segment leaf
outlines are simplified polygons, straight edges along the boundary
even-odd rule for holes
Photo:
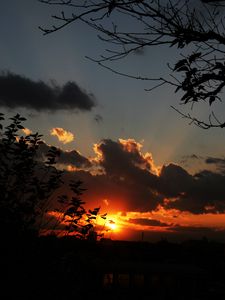
[[[224,65],[220,62],[216,62],[214,69],[224,69]]]
[[[89,213],[93,215],[97,215],[100,209],[101,208],[94,208],[94,210],[89,210]]]
[[[20,125],[18,125],[16,126],[20,129],[24,129],[24,126]]]
[[[27,119],[23,117],[19,117],[19,120],[22,121],[26,121]]]
[[[190,54],[189,61],[191,63],[193,62],[198,58],[203,54],[200,52],[196,53],[195,53],[191,55]]]
[[[181,68],[187,65],[188,62],[187,59],[184,59],[180,60],[176,63],[174,67],[174,71],[177,71]]]
[[[205,87],[203,85],[199,85],[198,88],[199,92],[201,90],[205,90]]]
[[[96,219],[96,216],[92,216],[88,217],[87,221],[91,220]]]
[[[102,219],[106,220],[107,213],[103,214],[101,216]]]

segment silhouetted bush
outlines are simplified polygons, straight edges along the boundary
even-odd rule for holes
[[[41,139],[42,135],[38,133],[30,134],[23,136],[18,133],[25,128],[22,124],[26,119],[17,114],[13,117],[9,118],[10,124],[4,126],[0,123],[0,132],[1,136],[0,143],[0,229],[5,237],[14,236],[20,237],[34,232],[37,235],[42,223],[36,221],[44,218],[49,209],[49,199],[63,183],[62,177],[63,171],[56,169],[57,158],[60,154],[60,150],[53,146],[49,150],[46,155],[46,160],[42,161],[38,155],[38,150],[41,143],[43,143]],[[86,204],[80,198],[84,190],[81,186],[82,181],[73,181],[69,184],[73,196],[61,195],[57,197],[60,204],[60,218],[58,218],[58,225],[64,222],[64,226],[65,232],[69,233],[74,232],[77,238],[82,239],[97,237],[94,233],[94,227],[100,208],[96,208],[87,212],[83,205]],[[4,114],[0,113],[0,121],[4,122]],[[106,218],[106,215],[102,215],[101,218]]]

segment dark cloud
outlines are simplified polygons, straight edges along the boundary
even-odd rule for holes
[[[62,151],[61,149],[60,155],[59,162],[66,165],[68,164],[77,167],[90,168],[92,164],[91,163],[87,158],[83,156],[78,152],[76,150],[66,151]]]
[[[166,166],[163,166],[161,171],[160,178],[159,176],[160,181],[158,189],[162,193],[167,197],[176,197],[185,192],[192,186],[194,178],[185,170],[181,167],[177,165],[173,164],[170,164]]]
[[[211,212],[218,213],[223,213],[225,210],[225,175],[207,171],[203,171],[193,175],[189,174],[186,170],[179,166],[174,164],[170,164],[162,167],[161,172],[158,176],[153,173],[153,163],[142,155],[137,143],[132,140],[123,141],[116,142],[108,139],[99,144],[98,149],[102,155],[100,163],[109,178],[113,178],[126,189],[130,189],[129,197],[127,198],[127,202],[131,208],[138,208],[142,211],[150,211],[156,208],[158,204],[162,204],[162,200],[166,198],[170,200],[163,205],[168,208],[174,208],[183,211],[187,211],[196,214]]]
[[[204,161],[208,164],[215,164],[224,165],[225,167],[225,159],[210,157],[209,157]]]
[[[172,201],[167,204],[167,207],[174,208],[178,209],[182,211],[189,211],[196,214],[209,212],[210,207],[210,212],[221,213],[225,211],[225,175],[207,171],[202,171],[194,176],[191,184],[186,187],[181,194],[177,195],[176,201]]]
[[[145,181],[149,182],[149,180],[155,181],[157,177],[148,171],[152,171],[152,164],[151,160],[147,159],[141,154],[138,143],[131,139],[125,140],[120,140],[117,142],[113,141],[110,139],[104,139],[98,146],[98,150],[102,155],[102,159],[100,162],[106,173],[111,176],[126,176],[126,178],[130,178],[132,182],[134,179],[142,182]]]
[[[154,194],[157,186],[158,178],[154,173],[150,172],[153,168],[152,162],[148,157],[146,158],[141,154],[138,143],[133,140],[121,140],[117,142],[105,138],[97,147],[98,152],[101,153],[101,159],[99,162],[105,173],[105,177],[113,183],[114,187],[114,191],[123,189],[123,195],[126,200],[126,204],[129,209],[138,209],[141,211],[152,210],[163,200],[160,195]]]
[[[189,174],[186,170],[179,166],[174,164],[163,166],[159,175],[154,174],[154,168],[152,160],[143,155],[140,151],[139,144],[132,140],[122,140],[115,142],[107,138],[97,145],[97,151],[99,154],[98,166],[102,166],[103,174],[99,175],[92,175],[88,173],[83,173],[82,177],[90,192],[89,196],[98,199],[102,199],[107,198],[111,204],[121,210],[134,211],[151,211],[157,208],[159,204],[169,209],[177,209],[181,211],[187,211],[195,214],[208,213],[221,213],[225,211],[225,175],[208,171],[203,171],[193,175]]]
[[[148,226],[153,226],[166,227],[171,225],[166,223],[165,223],[158,220],[145,218],[136,218],[134,219],[129,219],[129,221],[127,222],[134,224]]]
[[[133,140],[125,140],[113,141],[109,139],[105,139],[97,145],[95,149],[98,154],[98,158],[94,163],[81,155],[76,150],[70,151],[61,151],[61,155],[58,162],[65,165],[71,165],[80,169],[73,172],[67,172],[66,177],[68,181],[72,178],[82,180],[87,190],[84,195],[85,201],[97,205],[101,205],[106,198],[111,210],[118,211],[131,211],[146,212],[155,210],[160,205],[167,209],[176,209],[182,211],[186,211],[194,214],[211,213],[221,213],[225,212],[225,174],[211,171],[202,171],[194,175],[189,174],[186,170],[178,165],[171,164],[163,166],[159,174],[154,173],[154,164],[150,155],[145,155],[141,153],[139,144]],[[96,173],[96,169],[101,170],[101,173]],[[45,143],[42,147],[49,148]]]
[[[70,81],[63,85],[64,86],[59,86],[55,84],[48,84],[42,81],[34,81],[26,77],[8,72],[2,72],[0,75],[0,106],[12,109],[20,107],[34,110],[39,111],[73,110],[89,111],[96,105],[93,94],[88,94],[83,90],[74,82]]]
[[[215,165],[218,170],[222,172],[225,172],[225,160],[224,158],[208,157],[205,161],[206,165],[207,164]]]
[[[57,163],[60,164],[62,164],[66,166],[71,165],[69,166],[80,168],[90,168],[92,164],[91,163],[86,157],[82,156],[79,152],[75,150],[69,151],[63,151],[62,149],[58,149],[60,154],[58,160],[57,158]],[[45,143],[44,143],[39,146],[38,153],[39,159],[40,157],[43,161],[45,158],[47,153],[51,146],[50,146]]]

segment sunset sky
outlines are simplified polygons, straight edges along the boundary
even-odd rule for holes
[[[96,58],[103,53],[108,46],[98,39],[95,31],[81,23],[74,24],[56,33],[44,36],[37,26],[47,27],[53,23],[51,15],[60,11],[60,9],[49,7],[34,0],[22,0],[18,1],[2,1],[0,13],[0,35],[1,39],[0,52],[0,110],[8,116],[19,113],[27,118],[23,134],[37,131],[43,135],[44,143],[41,147],[40,152],[44,154],[51,144],[63,150],[57,166],[66,170],[66,179],[77,178],[82,180],[87,189],[83,198],[90,207],[101,206],[101,210],[108,213],[111,224],[115,223],[115,228],[111,228],[105,235],[114,239],[155,240],[165,237],[169,239],[200,238],[204,236],[214,239],[225,239],[225,129],[204,130],[190,124],[176,113],[170,105],[179,106],[179,99],[171,86],[165,86],[150,92],[144,90],[152,86],[150,82],[134,80],[116,75],[88,60],[85,56]],[[137,53],[112,65],[117,69],[131,74],[158,77],[168,72],[167,62],[173,64],[179,54],[175,49],[160,46]],[[210,108],[199,105],[193,109],[192,114],[207,120]],[[223,103],[213,108],[220,118],[225,117]]]

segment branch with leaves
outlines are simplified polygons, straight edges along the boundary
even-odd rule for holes
[[[89,0],[84,1],[78,0],[39,0],[39,2],[61,8],[61,13],[51,16],[56,22],[51,28],[39,27],[44,35],[59,31],[77,21],[81,21],[97,31],[99,39],[110,45],[99,58],[88,58],[103,67],[119,75],[135,79],[153,82],[153,86],[145,90],[150,91],[157,87],[167,84],[175,87],[175,91],[179,91],[183,93],[180,99],[182,105],[191,103],[191,107],[198,102],[203,102],[211,106],[215,103],[222,100],[222,94],[225,84],[225,37],[224,10],[220,8],[225,4],[225,1],[205,0],[199,3],[188,0],[177,1],[165,0]],[[110,63],[122,59],[133,53],[151,47],[155,47],[161,45],[177,48],[181,56],[167,71],[167,76],[158,77],[129,74],[113,68]],[[213,111],[215,123],[208,123],[207,129],[213,127],[223,128],[217,119]],[[134,25],[128,29],[123,25],[129,22]],[[195,119],[198,124],[204,124],[204,121]],[[121,17],[122,21],[118,21]]]
[[[97,240],[97,238],[102,236],[102,232],[98,232],[98,218],[105,220],[108,213],[100,214],[100,207],[95,208],[86,210],[84,206],[85,202],[81,198],[82,194],[86,189],[82,188],[82,181],[71,181],[69,185],[72,196],[65,195],[60,195],[58,198],[58,202],[60,203],[60,207],[55,210],[59,215],[56,227],[63,224],[65,230],[67,235],[71,234],[79,239],[86,239]]]
[[[4,126],[0,123],[0,132],[1,136],[0,141],[0,229],[6,234],[24,235],[31,230],[39,230],[46,225],[46,215],[52,208],[52,203],[56,198],[56,191],[64,184],[63,179],[63,171],[57,169],[56,165],[60,152],[56,147],[52,146],[47,153],[45,161],[39,161],[37,153],[40,145],[43,143],[41,139],[42,135],[37,133],[24,136],[18,133],[25,128],[22,123],[27,120],[16,113],[15,117],[9,118],[11,124]],[[96,221],[97,217],[106,218],[106,214],[99,215],[100,208],[96,208],[87,212],[83,205],[86,203],[80,197],[85,190],[82,186],[82,181],[72,181],[70,184],[70,189],[74,195],[70,198],[66,195],[59,195],[58,200],[61,205],[62,219],[58,220],[57,223],[66,222],[66,227],[67,233],[74,232],[77,238],[87,239],[95,230]],[[4,114],[0,113],[0,121],[5,122]]]

